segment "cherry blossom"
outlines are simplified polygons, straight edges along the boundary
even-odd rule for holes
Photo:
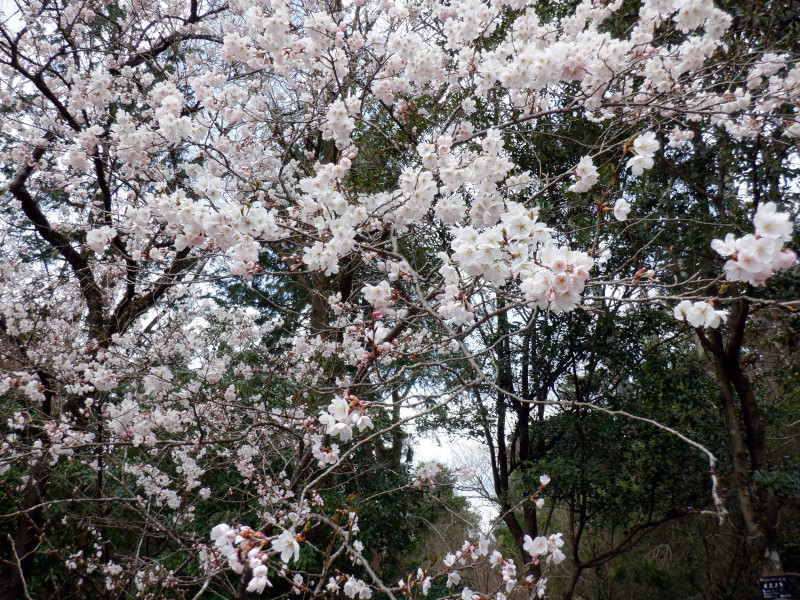
[[[571,192],[582,193],[588,191],[597,182],[599,175],[597,169],[593,163],[591,157],[585,156],[581,158],[575,169],[575,176],[578,180],[568,188]]]
[[[613,211],[614,216],[617,221],[626,221],[631,210],[631,206],[629,202],[623,198],[619,198],[616,202],[614,206]]]
[[[86,238],[87,245],[98,255],[102,254],[107,250],[117,233],[114,228],[108,226],[104,226],[98,229],[93,229],[88,232]]]
[[[790,268],[797,260],[796,254],[791,250],[784,247],[784,242],[790,240],[793,229],[793,225],[787,213],[777,212],[777,205],[772,202],[759,204],[753,220],[756,234],[749,234],[737,239],[730,233],[722,240],[716,239],[712,241],[711,246],[722,257],[733,256],[723,265],[727,281],[745,281],[756,286],[763,286],[766,280],[776,272]]]
[[[300,551],[300,546],[296,539],[295,534],[291,531],[287,530],[271,541],[271,546],[275,551],[280,553],[281,560],[285,563],[287,563],[291,560],[297,561],[299,559]]]
[[[721,323],[725,321],[727,317],[727,312],[715,309],[710,303],[703,301],[692,302],[688,300],[682,300],[674,309],[674,315],[677,320],[682,321],[686,321],[694,327],[705,327],[714,329],[719,327]]]
[[[119,548],[120,556],[87,558],[77,546],[64,550],[65,563],[83,584],[95,573],[134,595],[160,585],[220,585],[233,595],[239,578],[257,595],[281,579],[298,594],[339,593],[364,600],[391,587],[368,572],[370,547],[358,540],[358,517],[323,499],[330,480],[365,477],[349,461],[426,415],[428,405],[444,411],[494,381],[490,324],[502,314],[513,327],[558,313],[597,310],[600,302],[651,302],[665,311],[675,297],[674,317],[698,328],[722,328],[730,297],[703,300],[715,283],[686,279],[666,288],[657,281],[671,260],[632,268],[609,212],[608,194],[621,194],[611,210],[617,222],[628,219],[634,199],[626,173],[646,178],[657,156],[672,159],[719,131],[734,140],[776,136],[786,142],[800,136],[796,113],[782,109],[800,100],[800,69],[779,52],[727,56],[731,16],[707,2],[644,2],[629,16],[619,3],[582,1],[552,17],[521,0],[442,2],[360,0],[331,7],[291,2],[135,2],[124,10],[69,0],[59,3],[19,3],[11,19],[3,6],[0,70],[6,212],[0,261],[0,319],[4,357],[0,385],[10,415],[0,448],[0,471],[23,496],[22,515],[51,501],[49,468],[72,468],[93,484],[75,490],[77,507],[94,500],[86,490],[118,495],[119,505],[141,512],[136,549],[157,532],[173,546],[169,560]],[[721,261],[718,279],[764,287],[771,276],[794,266],[792,209],[758,202],[751,233],[710,242]],[[463,570],[483,560],[502,572],[496,600],[524,593],[544,595],[545,576],[534,582],[513,560],[491,552],[488,535],[445,555],[443,570],[404,578],[424,595],[440,580],[465,600],[480,594],[461,584]],[[301,551],[321,529],[332,542],[320,564],[342,555],[348,572],[298,572]],[[446,483],[441,464],[431,461],[406,471],[399,491],[422,495]],[[524,537],[524,550],[545,569],[564,561],[561,535]],[[64,507],[65,529],[108,549],[101,521]],[[569,164],[544,167],[528,137],[544,128],[567,152]],[[706,79],[715,62],[728,60],[742,75],[723,90]],[[198,535],[195,516],[220,507],[231,510],[223,522]],[[19,554],[44,559],[55,555],[45,539],[32,535]],[[218,299],[219,285],[264,302],[245,307]],[[616,133],[580,139],[570,127],[585,124]],[[462,486],[475,481],[475,467],[455,469]],[[583,197],[599,184],[601,171],[607,191]],[[187,569],[170,574],[179,553]],[[666,219],[681,219],[680,207],[671,207]],[[544,501],[534,494],[528,506],[542,508]],[[426,378],[443,389],[415,385]]]

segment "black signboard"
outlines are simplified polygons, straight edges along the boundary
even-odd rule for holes
[[[759,579],[759,583],[761,588],[762,598],[765,600],[800,600],[800,596],[796,585],[796,581],[788,576],[775,576],[771,577],[764,577]]]

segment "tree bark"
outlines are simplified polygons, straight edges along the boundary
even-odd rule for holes
[[[702,329],[697,329],[699,340],[714,365],[716,379],[719,386],[719,397],[727,428],[734,482],[748,543],[754,552],[760,556],[760,572],[762,576],[783,575],[783,566],[778,550],[778,539],[777,526],[778,518],[777,501],[768,490],[757,490],[752,481],[753,472],[768,468],[766,449],[766,426],[760,417],[758,404],[749,378],[741,366],[740,355],[749,308],[749,301],[742,299],[734,301],[729,322],[729,336],[726,346],[719,330],[714,330],[707,336]],[[735,403],[738,396],[739,406]]]

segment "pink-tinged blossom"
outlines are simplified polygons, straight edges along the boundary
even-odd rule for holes
[[[694,132],[690,130],[682,130],[676,127],[669,133],[669,140],[668,145],[672,148],[678,148],[688,141],[694,139]]]
[[[543,536],[539,536],[533,539],[528,535],[524,535],[524,541],[523,548],[528,554],[534,558],[545,554],[548,552],[548,542],[547,538]]]
[[[548,308],[555,312],[568,311],[573,310],[579,301],[591,269],[594,265],[594,259],[583,252],[569,250],[569,248],[552,244],[545,244],[539,249],[538,258],[541,266],[534,266],[520,274],[521,281],[520,289],[525,295],[526,300],[540,308]]]
[[[742,81],[725,90],[698,84],[712,66],[709,57],[733,58],[720,39],[732,21],[708,0],[642,1],[635,26],[616,37],[608,25],[620,3],[581,1],[572,15],[542,19],[522,0],[404,3],[355,0],[333,15],[323,4],[235,1],[218,9],[192,11],[188,3],[141,3],[121,16],[112,48],[92,32],[92,2],[66,2],[19,14],[30,26],[4,50],[5,81],[20,82],[24,93],[10,93],[17,109],[3,114],[4,164],[17,165],[56,233],[98,255],[76,273],[15,259],[15,244],[27,236],[5,236],[2,317],[9,339],[23,340],[30,362],[0,373],[0,391],[39,405],[52,393],[78,402],[69,413],[98,416],[108,468],[117,464],[156,527],[179,527],[188,534],[195,501],[251,492],[252,506],[269,530],[215,525],[210,541],[192,552],[210,578],[226,567],[248,576],[247,591],[261,594],[269,584],[267,564],[284,561],[283,577],[298,595],[317,575],[291,573],[309,510],[331,515],[318,492],[271,467],[298,463],[306,450],[313,458],[305,478],[341,463],[340,444],[375,427],[369,406],[344,392],[353,383],[377,399],[400,380],[382,368],[403,356],[402,371],[441,366],[451,353],[472,352],[481,364],[487,357],[480,329],[505,297],[505,310],[571,311],[579,305],[593,268],[607,259],[615,242],[604,234],[590,254],[575,245],[580,221],[543,223],[529,200],[569,177],[569,191],[585,194],[600,178],[592,157],[620,155],[613,137],[570,139],[559,125],[608,121],[608,131],[677,119],[668,141],[673,156],[709,120],[732,140],[771,134],[800,137],[800,125],[774,110],[797,105],[800,73],[787,57],[770,53],[745,57]],[[361,282],[323,307],[324,332],[310,324],[310,310],[296,312],[285,348],[244,311],[205,304],[201,273],[250,281],[261,275],[260,258],[283,260],[268,276],[281,289],[280,279],[313,282],[324,303],[333,283]],[[727,280],[763,285],[772,274],[795,265],[790,216],[771,202],[757,205],[751,234],[712,241]],[[94,436],[56,418],[40,425],[36,416],[15,414],[0,471],[21,474],[27,461],[73,459],[93,467]],[[568,172],[527,173],[514,161],[526,149],[518,127],[540,129],[539,112],[570,110],[549,123],[565,148],[587,153]],[[142,556],[135,574],[109,562],[103,570],[116,584],[152,586],[169,574],[153,557]],[[634,138],[625,167],[636,177],[652,167],[660,145],[655,131]],[[683,300],[674,316],[696,327],[718,327],[726,315],[709,302]],[[449,587],[461,582],[457,569],[488,554],[488,540],[484,537],[445,558]],[[520,585],[542,597],[545,579],[517,581],[516,566],[496,551],[489,562],[500,569],[509,597]],[[243,383],[273,371],[287,389],[284,409]],[[328,591],[368,600],[373,588],[345,573],[328,580]],[[524,540],[529,551],[556,565],[564,560],[560,536]],[[108,339],[91,332],[81,292],[97,296]],[[228,469],[241,485],[201,487],[207,468]],[[8,57],[11,47],[42,72],[34,87]],[[441,467],[427,462],[417,472],[413,484],[433,487]],[[359,552],[357,517],[351,513],[342,535]],[[243,365],[237,356],[273,348],[261,365]],[[447,124],[429,106],[442,98],[453,108]],[[87,571],[96,565],[65,553],[67,568]],[[612,208],[616,220],[628,219],[630,195]],[[488,130],[479,108],[495,111],[500,126]],[[436,257],[415,243],[445,244]],[[52,365],[52,387],[36,371]],[[428,594],[432,576],[414,580]],[[43,190],[69,202],[46,202]],[[457,474],[464,480],[475,471],[465,466]],[[462,600],[474,600],[475,593],[464,587]],[[361,184],[382,170],[381,182]],[[353,369],[328,370],[340,360]]]
[[[562,533],[554,533],[547,538],[547,542],[549,554],[547,558],[548,563],[552,562],[555,564],[560,564],[566,558],[564,554],[561,550],[564,544]]]
[[[385,312],[394,302],[395,294],[388,281],[384,281],[376,285],[366,285],[362,290],[365,299],[376,311]]]
[[[497,567],[503,562],[503,558],[502,554],[497,550],[493,550],[489,557],[489,562],[492,567]]]
[[[469,481],[473,479],[477,476],[477,470],[471,466],[465,465],[456,469],[456,474],[460,481],[465,482]]]
[[[727,318],[727,312],[715,309],[710,303],[703,301],[698,301],[693,303],[687,300],[682,300],[674,309],[674,315],[677,320],[687,322],[694,327],[718,328]]]
[[[503,581],[506,583],[506,591],[510,593],[514,588],[517,582],[516,577],[517,572],[516,567],[513,561],[508,560],[503,562],[500,570]]]
[[[97,229],[93,229],[88,232],[86,238],[86,243],[96,254],[101,255],[108,249],[113,239],[117,235],[117,231],[113,228],[108,226],[103,226]]]
[[[773,202],[759,203],[753,222],[755,227],[756,235],[763,237],[774,238],[787,242],[791,240],[793,229],[793,223],[790,221],[788,213],[777,212],[777,205]]]
[[[724,240],[714,239],[711,244],[712,249],[722,256],[724,257],[736,253],[736,238],[732,233],[728,233]]]
[[[435,477],[441,472],[442,468],[434,461],[430,461],[420,466],[417,470],[415,478],[412,481],[412,485],[415,485],[421,489],[424,484],[433,489],[435,488]]]
[[[226,524],[224,523],[215,526],[211,531],[210,536],[211,540],[215,543],[216,546],[221,547],[232,543],[236,537],[236,531]]]
[[[723,266],[727,281],[744,281],[755,286],[761,286],[776,272],[790,268],[797,260],[796,254],[791,250],[784,247],[784,242],[791,240],[794,225],[789,218],[789,214],[778,212],[776,203],[771,202],[759,204],[753,220],[755,235],[749,233],[739,238],[728,232],[724,240],[714,239],[711,243],[711,248],[724,257],[732,257]]]
[[[296,573],[292,580],[293,585],[292,592],[297,595],[299,595],[303,592],[304,579],[303,575],[299,573]]]
[[[597,169],[593,163],[592,158],[588,156],[585,156],[580,159],[575,169],[576,182],[571,185],[568,190],[577,193],[582,193],[587,191],[593,187],[597,181],[599,176]]]
[[[274,539],[272,540],[271,545],[274,551],[278,552],[283,563],[287,563],[292,560],[296,561],[299,559],[300,551],[300,546],[294,533],[287,529]]]
[[[334,140],[336,144],[339,148],[346,148],[350,142],[350,135],[355,126],[355,122],[348,114],[345,103],[340,100],[333,101],[328,110],[323,131],[323,139],[328,140]]]
[[[372,591],[365,582],[354,577],[350,576],[343,586],[343,591],[348,598],[355,599],[356,597],[362,600],[369,600],[372,596]]]
[[[264,565],[259,565],[252,569],[252,578],[248,584],[247,591],[258,593],[262,593],[266,586],[272,587],[271,583],[267,577],[268,573],[268,568]]]

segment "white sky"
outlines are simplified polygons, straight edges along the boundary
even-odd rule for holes
[[[412,434],[411,438],[414,452],[413,465],[423,462],[434,461],[452,470],[465,465],[473,467],[477,470],[477,480],[472,482],[468,487],[478,487],[482,484],[485,489],[492,490],[492,479],[487,450],[484,445],[472,438],[452,435],[444,431],[437,434],[430,433],[420,436]],[[476,490],[458,489],[457,493],[467,498],[472,508],[481,517],[481,529],[484,533],[498,516],[497,508],[495,504],[480,496]]]

